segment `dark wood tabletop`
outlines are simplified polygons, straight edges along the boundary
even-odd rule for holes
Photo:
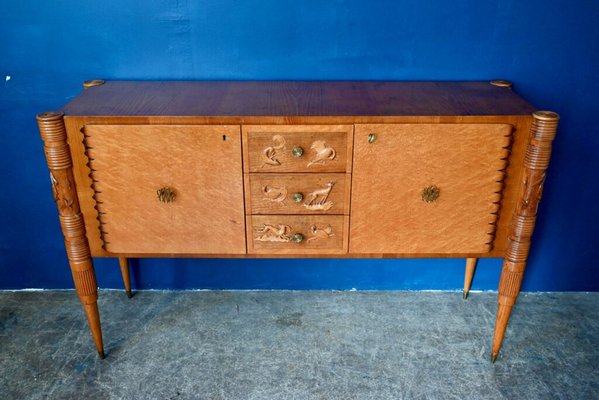
[[[509,88],[493,86],[488,82],[410,82],[388,81],[107,81],[103,84],[87,89],[65,106],[64,111],[67,116],[318,116],[429,116],[528,115],[537,110]]]

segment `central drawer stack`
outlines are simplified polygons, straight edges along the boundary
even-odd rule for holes
[[[247,239],[249,254],[269,253],[290,254],[301,254],[346,253],[348,248],[348,237],[352,159],[353,125],[268,125],[264,126],[242,126],[243,140]]]

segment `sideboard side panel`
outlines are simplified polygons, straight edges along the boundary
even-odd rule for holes
[[[101,237],[100,224],[98,217],[98,212],[95,207],[96,203],[94,199],[93,181],[90,175],[91,171],[88,165],[88,158],[85,153],[85,148],[83,143],[84,135],[82,131],[85,125],[85,119],[77,117],[65,117],[65,123],[71,154],[73,161],[73,173],[76,185],[81,211],[83,215],[85,224],[86,234],[89,244],[92,257],[105,257],[110,255],[103,247],[103,242]]]

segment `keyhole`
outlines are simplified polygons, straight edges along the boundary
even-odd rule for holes
[[[223,141],[226,141],[227,138],[226,135],[223,135],[222,139],[223,137]]]

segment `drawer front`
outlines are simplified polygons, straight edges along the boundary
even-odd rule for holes
[[[245,254],[244,210],[240,128],[236,126],[187,126],[133,125],[87,125],[85,129],[85,145],[89,161],[105,249],[113,253]]]
[[[250,206],[247,211],[253,214],[349,214],[349,192],[351,175],[338,173],[332,174],[325,173],[321,174],[307,174],[249,174],[249,200]]]
[[[511,124],[386,124],[382,125],[356,125],[354,164],[352,183],[352,212],[350,232],[350,252],[355,253],[484,253],[492,249],[506,165],[509,155],[512,132]]]
[[[311,215],[301,216],[269,215],[267,216],[248,216],[247,226],[248,230],[248,252],[256,254],[264,253],[277,254],[314,254],[347,253],[347,228],[350,217],[344,216],[321,216]],[[302,239],[298,240],[297,235],[301,235]]]
[[[245,162],[247,172],[351,172],[351,160],[353,137],[353,125],[322,125],[316,126],[308,125],[293,126],[284,125],[280,126],[243,126]]]

